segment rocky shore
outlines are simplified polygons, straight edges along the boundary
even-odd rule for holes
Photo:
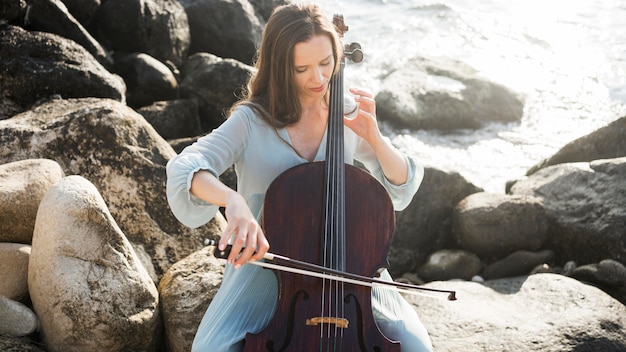
[[[270,11],[284,0],[0,0],[0,272],[0,351],[188,351],[202,315],[220,285],[224,262],[213,257],[206,241],[218,237],[226,221],[220,215],[198,230],[184,227],[170,214],[165,195],[165,164],[176,152],[219,125],[254,68],[250,66],[255,46]],[[436,351],[626,351],[626,116],[571,143],[508,184],[502,194],[485,192],[456,174],[427,167],[423,184],[409,207],[397,215],[395,237],[389,256],[390,270],[396,280],[457,291],[458,301],[406,295],[430,332]],[[416,58],[405,68],[386,76],[377,97],[379,118],[405,128],[477,128],[491,121],[520,121],[524,100],[508,88],[482,79],[466,64],[439,58]],[[235,177],[231,170],[222,179],[234,188]]]

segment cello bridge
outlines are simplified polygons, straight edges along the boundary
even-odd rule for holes
[[[315,318],[307,319],[306,321],[306,325],[309,326],[316,326],[322,324],[333,324],[337,326],[339,328],[347,328],[349,323],[348,319],[343,318],[331,317],[313,317]]]

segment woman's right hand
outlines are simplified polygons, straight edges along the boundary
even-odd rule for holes
[[[232,248],[231,252],[228,258],[229,263],[234,264],[236,269],[250,260],[261,260],[269,248],[269,244],[261,228],[244,199],[241,195],[221,182],[220,180],[211,173],[205,170],[200,170],[195,173],[192,179],[190,193],[199,198],[209,203],[225,207],[225,212],[227,225],[222,234],[218,247],[221,251],[225,249],[231,237],[233,237]]]
[[[237,269],[248,261],[261,260],[269,248],[269,244],[260,226],[241,195],[234,191],[225,198],[225,213],[227,225],[222,234],[218,247],[220,250],[224,250],[231,237],[233,237],[232,248],[228,260]]]

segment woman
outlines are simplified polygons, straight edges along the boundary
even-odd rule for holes
[[[232,108],[230,116],[219,128],[185,149],[167,164],[167,195],[172,211],[181,222],[191,227],[198,227],[211,220],[220,206],[225,208],[227,223],[218,246],[222,250],[230,241],[232,248],[221,286],[204,316],[193,343],[192,351],[241,351],[245,334],[262,330],[272,317],[277,302],[277,280],[272,272],[252,265],[242,265],[251,260],[260,260],[270,247],[259,224],[264,196],[269,184],[282,172],[298,164],[324,159],[330,77],[338,70],[343,47],[333,25],[315,5],[291,4],[276,9],[266,25],[256,61],[257,72],[249,81],[246,98]],[[381,181],[391,196],[396,210],[402,209],[409,204],[423,177],[423,169],[398,151],[379,131],[375,115],[375,103],[371,95],[363,90],[351,89],[355,97],[347,101],[354,111],[354,117],[344,119],[346,162],[360,161]],[[412,307],[396,292],[386,289],[372,289],[373,313],[379,328],[389,339],[401,341],[403,351],[431,351],[432,347],[427,333]],[[217,176],[234,164],[238,178],[237,193],[220,182]],[[384,271],[383,278],[391,280],[388,273]]]

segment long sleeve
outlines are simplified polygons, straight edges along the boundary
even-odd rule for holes
[[[364,140],[359,139],[355,153],[355,159],[362,163],[374,177],[381,182],[389,194],[393,203],[395,210],[403,210],[410,204],[422,181],[424,176],[424,169],[422,165],[415,162],[413,158],[405,155],[408,167],[408,175],[407,180],[404,184],[396,185],[390,182],[385,176],[373,150]]]
[[[231,117],[211,133],[199,139],[192,145],[186,148],[178,155],[169,161],[166,168],[167,176],[167,182],[166,187],[168,203],[175,217],[182,223],[192,228],[199,227],[211,220],[218,210],[218,206],[204,202],[190,193],[191,183],[194,174],[200,170],[207,170],[217,177],[239,159],[246,146],[249,129],[248,121],[240,109],[239,113],[235,112]]]

